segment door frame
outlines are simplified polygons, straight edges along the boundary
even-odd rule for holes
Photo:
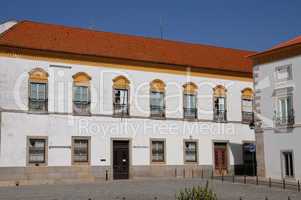
[[[242,153],[242,163],[244,166],[245,162],[244,164],[245,159],[244,150],[244,145],[248,143],[250,144],[254,144],[256,147],[256,141],[252,140],[243,140],[242,143],[242,149],[241,147]],[[252,158],[254,163],[253,163],[255,166],[255,168],[254,171],[255,169],[255,173],[254,177],[257,173],[257,157],[256,152],[257,154],[257,150],[255,147],[255,159]]]
[[[227,172],[228,174],[231,167],[230,162],[229,142],[229,140],[212,140],[212,169],[214,173],[215,171],[215,144],[218,143],[225,143],[226,145],[226,155],[227,159],[226,157],[227,161]]]
[[[132,177],[132,139],[130,138],[111,138],[110,141],[111,146],[110,151],[110,166],[111,164],[110,168],[112,173],[111,174],[111,179],[114,180],[114,173],[113,160],[114,154],[113,155],[114,146],[113,148],[114,141],[128,141],[129,145],[129,150],[128,148],[129,152],[129,179],[133,178]]]
[[[294,153],[295,154],[293,149],[288,149],[286,150],[280,150],[280,162],[281,166],[280,164],[281,170],[281,177],[282,179],[295,180],[296,173],[295,164],[295,157]],[[287,152],[291,152],[292,153],[293,169],[293,177],[287,177],[285,174],[284,158],[283,157],[284,155],[282,154]]]

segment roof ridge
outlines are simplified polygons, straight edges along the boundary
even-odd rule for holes
[[[281,42],[269,49],[273,49],[281,47],[284,45],[299,39],[300,38],[301,40],[301,35],[299,35],[286,41]],[[291,45],[290,43],[289,45]]]
[[[0,48],[5,46],[10,47],[54,52],[76,54],[86,56],[96,56],[117,59],[133,60],[147,62],[158,63],[205,68],[242,72],[243,73],[251,73],[251,61],[246,58],[246,56],[255,52],[251,51],[200,44],[185,42],[181,41],[163,40],[156,38],[151,38],[143,36],[136,36],[125,34],[101,31],[55,24],[51,24],[40,22],[35,22],[27,20],[23,20],[0,39]]]
[[[241,51],[253,53],[255,53],[258,51],[242,49],[238,48],[224,47],[220,46],[207,44],[197,43],[186,41],[175,40],[169,39],[162,39],[154,37],[149,36],[137,35],[133,35],[125,33],[112,32],[108,31],[101,30],[91,29],[80,27],[70,26],[61,24],[57,24],[41,22],[34,21],[28,20],[23,20],[20,22],[27,23],[25,22],[31,23],[45,25],[49,25],[53,26],[66,28],[70,29],[74,29],[92,32],[99,33],[105,33],[114,35],[118,35],[124,37],[133,37],[143,39],[159,41],[164,42],[178,43],[179,44],[187,45],[204,46],[214,48],[220,48],[235,51]]]
[[[15,24],[11,27],[4,31],[5,32],[0,33],[0,40],[3,36],[4,37],[5,34],[10,32],[14,29],[15,29],[18,24],[22,23],[22,21],[19,22],[17,21],[16,20],[16,24]]]
[[[279,44],[275,45],[272,47],[266,50],[256,53],[252,54],[247,57],[252,58],[262,55],[263,55],[267,53],[270,53],[276,51],[282,50],[295,46],[301,45],[301,39],[301,35],[299,35],[295,37],[286,41],[278,43]],[[299,39],[300,41],[298,41]]]

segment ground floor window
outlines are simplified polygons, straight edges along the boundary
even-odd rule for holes
[[[165,162],[165,141],[163,140],[152,140],[151,143],[151,161],[155,163],[158,162]]]
[[[73,137],[72,140],[72,160],[74,164],[79,163],[77,164],[85,163],[89,163],[90,159],[90,138],[88,137]]]
[[[197,161],[197,142],[195,141],[184,141],[184,159],[186,163],[196,163]]]
[[[291,151],[286,151],[282,152],[282,159],[283,173],[284,177],[289,177],[287,178],[294,177],[294,169],[293,152]]]
[[[47,138],[33,137],[29,137],[28,140],[28,164],[38,165],[42,164],[46,164],[47,158],[46,159],[47,155],[46,151],[47,149]]]

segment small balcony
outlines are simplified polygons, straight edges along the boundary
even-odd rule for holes
[[[275,112],[274,118],[274,122],[275,126],[279,128],[280,127],[292,128],[295,122],[294,111],[293,109],[288,112],[289,113],[284,114],[280,114]]]
[[[165,118],[165,107],[161,106],[157,106],[151,105],[150,107],[150,111],[151,117],[156,118]]]
[[[195,108],[184,108],[184,119],[190,120],[194,120],[197,119],[197,109]]]
[[[73,102],[73,114],[76,115],[81,115],[86,116],[84,115],[88,115],[92,114],[90,112],[90,102]]]
[[[253,123],[254,121],[254,113],[252,112],[247,112],[243,111],[242,114],[242,123],[247,124]]]
[[[48,101],[47,99],[43,100],[29,99],[29,111],[34,112],[47,112],[48,110]]]
[[[119,117],[128,117],[129,115],[129,105],[127,104],[115,104],[117,103],[113,104],[113,115]]]
[[[226,122],[227,120],[227,111],[225,110],[215,110],[214,113],[214,121],[219,122]]]

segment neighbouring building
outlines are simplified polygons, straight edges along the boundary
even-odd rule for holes
[[[256,52],[141,37],[26,21],[21,21],[4,30],[0,36],[0,65],[1,71],[0,92],[1,124],[0,181],[39,182],[49,182],[73,180],[88,181],[110,179],[121,179],[145,177],[167,177],[200,176],[200,173],[231,174],[235,172],[240,173],[250,166],[253,156],[247,147],[255,142],[255,133],[248,127],[253,119],[253,93],[252,62],[246,57]]]
[[[284,178],[293,179],[301,179],[301,148],[299,142],[301,139],[300,131],[301,113],[299,109],[301,106],[300,100],[301,96],[301,89],[300,91],[301,81],[298,77],[301,73],[301,36],[280,44],[266,51],[250,56],[254,64],[253,70],[254,80],[256,117],[255,121],[256,129],[257,159],[258,175],[280,179]]]

